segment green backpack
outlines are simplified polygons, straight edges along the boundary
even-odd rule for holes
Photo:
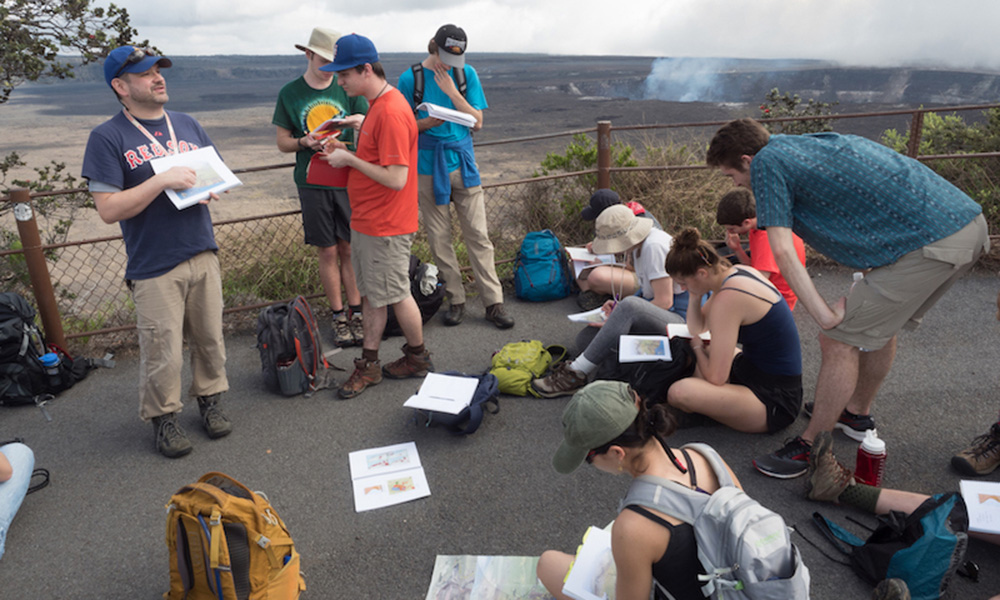
[[[521,396],[531,395],[540,397],[530,386],[532,379],[541,377],[551,365],[565,359],[568,349],[559,345],[545,346],[537,340],[508,343],[493,355],[490,371],[498,380],[500,393]]]

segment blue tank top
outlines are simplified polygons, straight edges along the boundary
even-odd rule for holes
[[[744,357],[762,372],[774,375],[802,376],[801,346],[796,324],[787,303],[780,293],[774,290],[778,300],[772,301],[742,289],[723,287],[730,290],[743,293],[771,304],[771,308],[761,319],[754,323],[740,326],[738,340],[742,347]],[[735,276],[748,277],[765,284],[769,289],[773,289],[769,284],[747,271],[738,269],[735,273],[726,278],[726,281]]]

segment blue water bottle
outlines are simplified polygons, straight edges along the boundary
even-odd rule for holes
[[[57,354],[51,352],[43,355],[39,358],[48,376],[49,384],[53,389],[57,389],[61,385],[60,368],[60,360]]]

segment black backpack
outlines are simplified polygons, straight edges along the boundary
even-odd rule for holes
[[[76,382],[86,377],[91,366],[90,361],[86,359],[75,360],[63,350],[53,345],[47,346],[35,322],[36,311],[24,297],[15,292],[0,293],[0,405],[9,406],[29,404],[41,404],[48,395],[54,395],[73,386]],[[52,352],[59,356],[58,374],[50,375],[40,361],[41,355]]]
[[[439,310],[445,299],[445,288],[439,280],[431,294],[422,294],[420,283],[430,265],[425,263],[415,256],[410,255],[409,275],[412,295],[416,302],[420,311],[423,323],[426,324]],[[387,313],[387,320],[383,338],[403,335],[402,330],[394,313],[393,307],[389,305]]]
[[[329,386],[331,381],[329,371],[331,367],[325,357],[317,324],[308,301],[302,295],[287,304],[277,304],[264,308],[259,315],[257,326],[258,348],[266,387],[273,392],[289,396],[305,393],[309,396],[315,391]]]
[[[672,361],[663,361],[624,363],[620,365],[618,379],[628,382],[633,389],[643,398],[647,406],[666,403],[668,389],[676,381],[691,376],[694,372],[696,365],[695,355],[688,339],[675,336],[669,339]]]
[[[417,63],[411,66],[413,73],[414,80],[413,99],[413,107],[422,103],[424,92],[424,68],[421,63]],[[467,94],[467,81],[464,67],[460,69],[453,67],[454,79],[459,93],[465,98]]]

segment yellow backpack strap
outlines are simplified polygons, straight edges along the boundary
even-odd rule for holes
[[[260,547],[263,549],[270,563],[272,570],[276,570],[282,567],[281,561],[275,552],[270,539],[261,534],[257,534],[253,541]]]
[[[213,507],[209,523],[210,533],[210,568],[215,569],[219,568],[219,559],[221,542],[223,534],[223,529],[221,519],[221,513],[218,507]]]

